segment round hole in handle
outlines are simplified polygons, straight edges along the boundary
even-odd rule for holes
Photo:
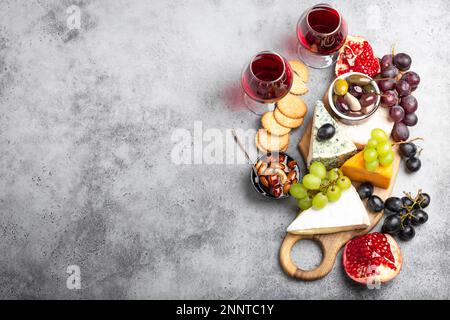
[[[292,248],[291,257],[293,262],[299,269],[307,271],[308,270],[313,270],[320,266],[323,259],[323,253],[320,245],[318,242],[311,239],[305,239],[295,243]]]
[[[332,239],[325,241],[320,236],[310,235],[296,235],[287,233],[281,245],[279,253],[280,264],[283,270],[289,275],[300,280],[309,281],[320,279],[327,275],[333,268],[337,254],[342,245]],[[295,244],[302,240],[312,240],[318,243],[322,252],[322,259],[319,265],[315,269],[309,270],[304,270],[298,267],[292,260],[292,250]],[[301,260],[302,253],[297,254]]]

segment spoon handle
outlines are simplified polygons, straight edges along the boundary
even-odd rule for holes
[[[240,148],[244,154],[249,164],[251,164],[254,172],[256,177],[257,175],[258,177],[257,171],[255,167],[254,162],[251,160],[247,151],[242,144],[237,135],[234,129],[232,129],[232,132],[234,139],[236,143]]]

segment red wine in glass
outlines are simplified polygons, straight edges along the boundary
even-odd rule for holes
[[[274,103],[288,94],[293,82],[293,77],[291,68],[288,62],[282,56],[277,53],[269,51],[264,51],[257,54],[244,69],[242,76],[242,85],[246,95],[246,103],[250,110],[258,114],[262,114],[272,109]]]
[[[300,44],[299,48],[299,52],[305,63],[314,68],[324,68],[329,66],[335,62],[337,58],[337,52],[343,45],[347,36],[347,25],[345,21],[338,10],[329,4],[318,4],[305,11],[299,21],[297,27],[297,36]]]

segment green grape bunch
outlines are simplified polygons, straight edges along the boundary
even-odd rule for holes
[[[394,160],[394,152],[388,136],[385,131],[379,128],[371,130],[371,137],[368,141],[364,149],[364,157],[365,167],[367,171],[373,172],[377,170],[381,166],[386,166],[392,164]]]
[[[297,201],[298,205],[301,210],[306,210],[312,207],[316,210],[319,210],[327,206],[328,202],[335,202],[339,200],[343,192],[351,187],[351,182],[349,178],[343,175],[343,172],[337,168],[332,169],[327,172],[326,167],[320,162],[315,162],[310,165],[309,173],[304,176],[301,182],[292,185],[289,192]]]

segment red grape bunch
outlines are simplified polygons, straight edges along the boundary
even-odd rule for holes
[[[382,107],[389,108],[389,113],[390,117],[395,123],[392,133],[392,137],[396,142],[405,141],[409,138],[409,131],[408,127],[417,125],[418,118],[415,112],[419,106],[416,98],[411,93],[416,90],[420,82],[420,76],[415,72],[409,71],[412,61],[411,57],[405,53],[399,53],[394,55],[390,54],[383,56],[380,62],[381,68],[381,73],[374,77],[382,93],[381,98],[381,103]]]

